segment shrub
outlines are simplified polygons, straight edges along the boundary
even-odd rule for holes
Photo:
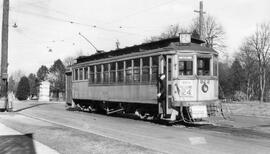
[[[240,91],[235,91],[233,98],[233,100],[238,101],[242,101],[246,100],[247,96],[244,92]]]
[[[30,88],[28,78],[24,76],[20,79],[20,80],[18,84],[16,95],[16,98],[19,100],[26,100],[28,97],[30,92]]]

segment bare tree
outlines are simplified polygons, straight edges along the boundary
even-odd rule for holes
[[[188,30],[183,27],[180,27],[179,24],[176,24],[169,26],[166,31],[161,34],[160,38],[164,39],[169,38],[175,37],[179,36],[179,33],[185,32],[189,32]]]
[[[81,56],[84,56],[84,54],[82,50],[78,50],[74,56],[69,56],[65,58],[64,57],[63,63],[65,67],[70,66],[74,64],[76,59]]]
[[[8,84],[9,91],[11,91],[16,92],[18,84],[21,78],[21,77],[25,76],[25,73],[21,70],[17,70],[13,72],[12,72],[9,78],[9,86]]]
[[[254,91],[255,79],[257,75],[258,72],[256,71],[257,67],[256,62],[256,56],[254,51],[248,42],[248,40],[245,40],[241,46],[239,50],[241,51],[235,56],[239,59],[239,60],[244,69],[244,73],[246,85],[245,88],[247,98],[245,99],[250,100],[252,96],[253,97],[255,92]]]
[[[65,67],[73,65],[75,61],[75,58],[71,56],[67,56],[69,57],[64,58],[63,63]]]
[[[266,70],[270,60],[270,54],[269,56],[270,48],[270,27],[269,23],[264,23],[259,25],[258,24],[256,31],[248,40],[248,42],[254,51],[256,55],[256,59],[258,63],[259,73],[260,94],[260,100],[262,103],[264,96],[266,81]]]
[[[176,24],[168,26],[166,30],[158,36],[153,36],[148,39],[145,40],[145,42],[149,42],[156,41],[160,40],[165,39],[176,37],[180,36],[179,35],[179,33],[184,33],[184,32],[188,33],[191,32],[187,29],[183,27],[180,27],[179,24]]]
[[[203,20],[202,33],[201,39],[205,40],[206,42],[206,46],[207,46],[214,49],[218,51],[222,51],[226,48],[224,40],[225,38],[225,32],[221,24],[218,23],[215,17],[208,15],[206,15]],[[195,18],[192,25],[191,23],[191,29],[196,30],[198,33],[199,31],[199,18]]]
[[[11,75],[15,81],[16,82],[20,82],[18,81],[22,78],[21,77],[25,76],[25,73],[21,70],[17,70],[12,73],[11,74]]]

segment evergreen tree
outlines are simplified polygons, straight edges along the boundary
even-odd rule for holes
[[[232,89],[232,85],[230,81],[230,68],[228,64],[226,63],[219,62],[219,92],[220,98],[227,98],[232,96],[233,94]]]
[[[31,73],[31,75],[30,73],[28,77],[30,89],[30,96],[36,96],[38,91],[38,80],[35,74]]]
[[[64,92],[65,90],[65,67],[60,59],[59,59],[54,62],[54,63],[51,67],[49,71],[50,72],[49,77],[49,79],[51,83],[51,90],[55,92],[57,96],[55,97],[59,97],[59,92]]]
[[[16,97],[18,100],[26,100],[28,98],[30,90],[29,82],[27,77],[23,76],[20,80],[17,88]]]
[[[245,78],[244,73],[245,73],[238,59],[236,58],[233,63],[230,70],[231,74],[231,78],[232,86],[234,92],[237,91],[242,91],[245,89],[243,89],[245,81]]]
[[[49,72],[47,67],[43,65],[38,69],[37,73],[37,77],[40,82],[43,81],[45,81]]]

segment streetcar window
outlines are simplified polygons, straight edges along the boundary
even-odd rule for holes
[[[114,62],[110,64],[110,83],[115,83],[116,81],[116,63]]]
[[[179,75],[193,75],[193,61],[189,60],[188,60],[183,59],[179,60]]]
[[[85,67],[84,70],[84,80],[87,80],[88,78],[88,67]]]
[[[133,61],[134,65],[133,70],[133,79],[134,83],[136,83],[140,82],[140,59],[134,59]]]
[[[158,56],[154,56],[153,58],[152,56],[152,82],[156,82],[158,77]]]
[[[118,64],[117,72],[118,80],[116,80],[120,83],[122,83],[124,80],[124,62],[122,61],[120,61],[116,64]]]
[[[89,69],[90,67],[90,72],[89,76],[90,74],[89,79],[89,83],[94,83],[95,79],[94,81],[94,66],[90,66]]]
[[[143,58],[142,59],[142,64],[143,62],[142,67],[142,82],[148,82],[150,78],[150,71],[149,64],[150,66],[149,57],[145,57]]]
[[[197,59],[198,75],[207,76],[211,75],[210,74],[210,58],[199,58]]]
[[[83,80],[83,68],[80,68],[79,71],[79,80]]]
[[[109,81],[109,66],[108,65],[110,64],[104,64],[103,67],[103,83],[108,83]]]
[[[216,76],[217,76],[218,72],[217,74],[218,70],[218,61],[217,56],[214,56],[213,63],[213,75]]]
[[[75,69],[75,74],[74,72],[75,76],[74,79],[77,80],[78,80],[78,69]]]
[[[72,70],[72,80],[75,80],[75,70]]]
[[[171,81],[172,79],[172,58],[168,58],[168,68],[167,66],[168,70],[168,81]]]
[[[126,83],[131,83],[132,81],[132,61],[131,60],[127,60],[126,63],[126,70],[125,68],[126,74]]]
[[[101,83],[101,79],[102,81],[101,76],[101,65],[97,65],[96,68],[96,83]]]

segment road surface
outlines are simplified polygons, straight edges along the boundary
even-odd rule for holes
[[[25,134],[29,133],[33,134],[34,138],[40,142],[56,150],[61,153],[167,153],[171,154],[188,153],[261,153],[269,153],[270,149],[270,134],[266,132],[240,128],[207,126],[189,127],[180,125],[168,126],[137,120],[119,117],[115,117],[91,113],[72,111],[67,111],[63,103],[58,104],[54,103],[28,103],[28,106],[23,104],[13,113],[0,113],[0,122],[16,130]]]

